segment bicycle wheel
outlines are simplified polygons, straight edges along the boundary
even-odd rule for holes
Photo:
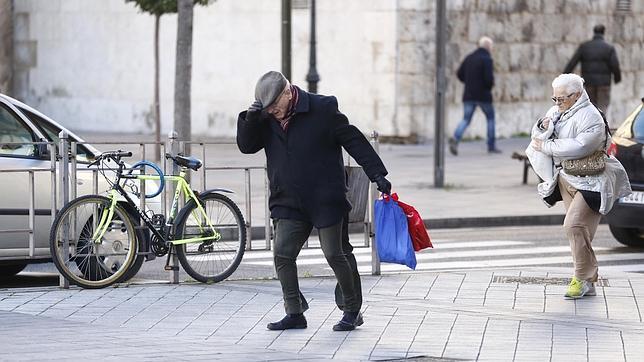
[[[199,199],[204,210],[213,227],[222,236],[217,240],[209,240],[177,245],[175,247],[179,261],[186,272],[195,280],[206,283],[213,283],[221,281],[230,276],[238,267],[242,259],[246,244],[246,232],[244,219],[237,205],[226,196],[216,193],[200,194]],[[198,209],[194,200],[190,200],[182,209],[177,219],[175,234],[175,239],[183,239],[205,237],[213,234],[206,220]]]
[[[85,288],[102,288],[117,282],[131,266],[137,254],[138,245],[134,226],[127,211],[120,205],[116,204],[112,219],[100,240],[93,240],[94,235],[102,219],[109,210],[111,200],[106,197],[98,195],[86,195],[73,200],[62,208],[55,218],[50,234],[50,249],[54,263],[62,275],[72,283]]]

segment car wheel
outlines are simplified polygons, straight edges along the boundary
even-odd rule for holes
[[[15,275],[22,271],[28,265],[26,264],[13,264],[9,265],[1,265],[0,268],[0,278],[3,277],[10,277]]]
[[[644,229],[632,228],[626,228],[609,225],[609,229],[616,240],[623,244],[632,247],[644,248]]]

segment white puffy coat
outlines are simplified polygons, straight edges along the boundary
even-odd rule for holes
[[[541,130],[536,123],[532,130],[532,137],[544,140],[541,152],[530,146],[525,150],[534,170],[544,181],[538,185],[538,194],[544,199],[553,194],[558,181],[559,176],[563,177],[569,184],[577,189],[597,192],[601,193],[601,204],[599,210],[600,214],[607,214],[611,209],[618,198],[631,194],[631,189],[627,174],[619,161],[612,156],[606,158],[606,167],[603,173],[591,176],[574,176],[566,174],[559,166],[563,160],[584,158],[599,149],[605,149],[610,140],[610,135],[606,139],[605,125],[600,113],[590,102],[585,90],[582,95],[572,107],[560,115],[556,106],[548,110],[546,116],[557,121],[551,121],[547,130]],[[548,206],[554,205],[547,202]],[[555,137],[551,138],[553,132]]]

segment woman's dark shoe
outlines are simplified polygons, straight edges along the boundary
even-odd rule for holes
[[[343,317],[333,328],[334,331],[349,331],[354,330],[358,326],[362,325],[364,322],[361,312],[344,312]]]
[[[303,314],[287,314],[283,319],[277,322],[269,323],[266,327],[270,330],[277,330],[298,329],[303,329],[307,328],[307,322]]]

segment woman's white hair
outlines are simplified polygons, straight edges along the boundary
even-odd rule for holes
[[[580,75],[569,73],[561,74],[554,79],[552,83],[552,89],[563,87],[565,87],[566,91],[571,93],[582,92],[584,88],[583,83],[584,85],[584,80]]]

